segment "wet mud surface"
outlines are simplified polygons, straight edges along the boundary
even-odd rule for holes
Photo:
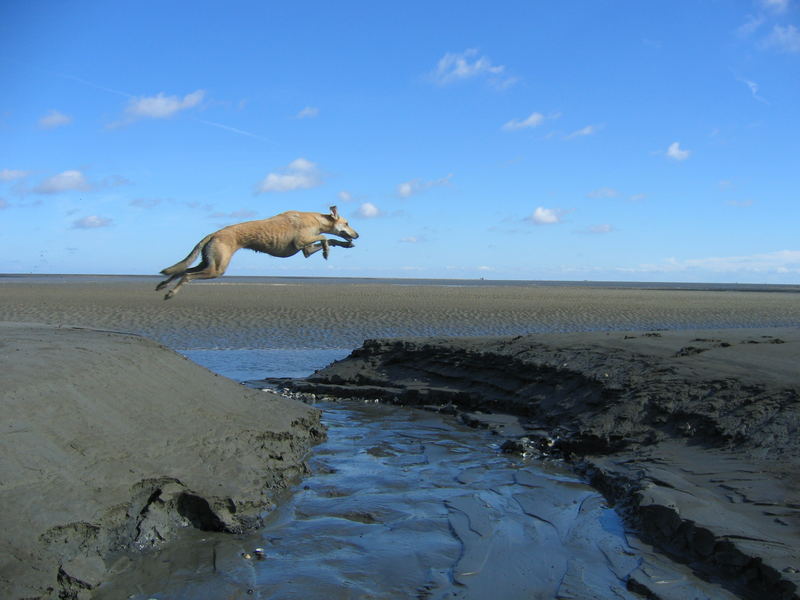
[[[329,439],[315,448],[309,462],[312,472],[265,518],[265,527],[256,533],[235,536],[193,531],[158,554],[119,558],[116,577],[100,588],[94,598],[166,599],[271,598],[335,599],[340,598],[642,598],[627,588],[637,581],[640,593],[656,588],[663,598],[733,598],[723,588],[698,580],[686,568],[662,558],[625,532],[619,516],[607,506],[602,496],[557,462],[547,463],[504,454],[498,449],[502,439],[488,431],[469,428],[450,417],[415,409],[354,401],[316,404],[323,409]]]

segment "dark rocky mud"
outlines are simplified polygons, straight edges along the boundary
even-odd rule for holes
[[[563,457],[602,492],[646,542],[690,566],[698,574],[746,598],[799,598],[800,570],[800,330],[784,328],[751,330],[667,331],[527,335],[512,337],[396,339],[370,340],[346,358],[305,379],[280,382],[299,393],[375,399],[393,403],[427,407],[459,414],[465,422],[505,432],[506,450]],[[630,586],[648,585],[631,574]]]

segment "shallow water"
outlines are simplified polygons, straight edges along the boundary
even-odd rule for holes
[[[321,404],[329,440],[315,447],[309,459],[312,473],[277,499],[277,508],[265,516],[265,528],[243,536],[190,530],[160,552],[139,557],[122,557],[117,567],[119,574],[97,592],[97,599],[225,599],[488,598],[640,598],[627,590],[625,580],[631,572],[657,574],[660,588],[674,588],[675,597],[727,598],[724,592],[650,552],[634,538],[629,539],[616,512],[607,507],[602,497],[558,463],[545,463],[502,454],[498,446],[502,440],[488,431],[471,429],[451,417],[414,409],[353,401]],[[241,379],[287,374],[286,368],[305,376],[329,357],[322,351],[311,349],[289,353],[254,351],[187,351],[190,358],[224,375]],[[253,558],[255,548],[263,548],[264,560]]]
[[[131,575],[118,579],[97,597],[220,599],[224,598],[528,598],[583,597],[591,591],[595,598],[636,598],[625,590],[624,578],[641,563],[641,558],[629,547],[619,518],[596,492],[556,466],[533,465],[498,452],[496,436],[464,427],[452,419],[417,410],[362,403],[323,404],[329,439],[315,449],[311,461],[312,475],[301,482],[268,517],[265,529],[250,535],[193,534],[182,543],[139,563]],[[257,547],[264,548],[265,560],[243,558]]]

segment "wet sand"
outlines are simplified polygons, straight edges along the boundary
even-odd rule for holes
[[[158,278],[99,278],[58,281],[0,277],[0,319],[143,333],[175,349],[230,348],[355,348],[368,338],[395,336],[487,336],[558,332],[585,332],[565,337],[423,342],[425,351],[406,362],[407,374],[426,368],[425,357],[446,345],[449,365],[468,365],[473,358],[496,356],[496,371],[488,385],[496,392],[515,385],[531,366],[516,362],[500,348],[514,348],[535,362],[543,344],[547,348],[548,374],[559,373],[563,361],[570,365],[566,379],[550,380],[540,391],[530,387],[531,396],[569,391],[578,399],[566,409],[558,407],[567,394],[556,395],[543,423],[525,422],[521,449],[530,451],[557,444],[629,517],[657,545],[713,577],[732,578],[746,586],[770,585],[775,597],[796,597],[798,543],[796,445],[796,390],[755,403],[740,402],[733,416],[724,409],[729,398],[747,399],[749,391],[766,389],[779,364],[794,365],[797,343],[791,332],[755,332],[755,328],[799,326],[800,296],[794,291],[713,291],[547,286],[500,286],[456,287],[290,282],[220,282],[190,285],[168,303],[152,290]],[[79,384],[71,372],[92,354],[95,368],[81,380],[93,383],[92,399],[126,393],[152,377],[164,382],[158,350],[146,350],[141,358],[112,368],[104,362],[101,338],[85,336],[61,347],[85,350],[47,361],[49,343],[21,343],[29,359],[5,351],[5,373],[26,373],[25,379],[47,387],[51,396],[64,384],[69,391]],[[131,449],[142,447],[138,434],[145,430],[155,444],[170,444],[162,423],[149,418],[122,431],[117,442]],[[467,420],[490,423],[499,411],[515,413],[513,400],[494,401],[459,409]],[[52,506],[31,503],[31,519],[52,528],[55,521],[95,523],[97,513],[67,518]],[[195,412],[195,396],[205,397],[207,385],[200,380],[185,387],[185,415]],[[60,578],[75,587],[83,576],[97,582],[100,565],[78,561],[72,568],[87,575]],[[444,385],[411,386],[418,398],[434,401]],[[142,401],[151,403],[155,415],[168,399],[151,386]],[[21,486],[10,485],[6,504],[28,502]],[[742,425],[751,422],[769,433],[758,444]],[[767,351],[775,361],[750,362],[749,351]],[[185,436],[207,429],[207,422],[187,422]],[[226,382],[222,396],[241,397],[242,388]],[[20,464],[15,468],[33,481],[50,482]],[[29,448],[38,457],[43,434],[33,433]],[[354,395],[358,382],[341,379],[345,395]],[[606,405],[630,387],[640,394]],[[66,441],[80,445],[72,454],[88,451],[77,434]],[[632,331],[609,337],[589,331]],[[765,343],[762,334],[782,339],[787,343]],[[787,367],[788,384],[797,386],[797,376]],[[720,526],[748,522],[740,532]],[[6,436],[9,457],[17,450],[10,437]],[[5,530],[17,532],[20,526],[3,522]],[[728,328],[726,332],[693,332],[693,330]],[[726,514],[723,525],[708,517]],[[70,548],[87,546],[79,540],[65,545]],[[29,560],[31,555],[16,552],[16,560]],[[624,356],[631,352],[637,356],[625,366]],[[682,330],[680,340],[664,330]],[[219,380],[184,361],[179,371],[192,367]],[[374,346],[370,352],[378,358],[383,350]],[[671,397],[673,390],[684,390],[683,397]],[[4,482],[20,478],[16,470]],[[562,435],[571,428],[582,435]],[[37,561],[28,561],[41,576]],[[703,390],[699,398],[686,391]],[[732,440],[743,447],[724,446]],[[130,461],[129,454],[114,463]]]
[[[763,291],[720,291],[586,287],[547,285],[471,285],[467,286],[389,285],[362,280],[358,283],[310,282],[288,279],[247,281],[237,278],[191,283],[174,300],[166,301],[154,289],[159,277],[69,277],[53,282],[41,277],[0,277],[0,320],[65,324],[137,332],[174,348],[356,348],[366,339],[380,337],[445,335],[515,335],[533,332],[548,332],[790,326],[800,324],[800,288],[766,286]]]
[[[271,506],[273,497],[306,473],[305,454],[323,436],[318,411],[304,404],[248,389],[206,370],[165,348],[142,337],[105,331],[0,322],[0,400],[3,417],[0,453],[0,598],[84,598],[107,577],[108,561],[118,552],[158,548],[187,525],[202,530],[238,532],[260,526],[262,512]]]

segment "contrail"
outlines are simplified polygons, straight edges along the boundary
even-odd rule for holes
[[[222,124],[201,119],[196,117],[192,117],[193,120],[200,122],[204,124],[226,130],[235,133],[262,141],[274,144],[275,142],[273,141],[253,133]]]

